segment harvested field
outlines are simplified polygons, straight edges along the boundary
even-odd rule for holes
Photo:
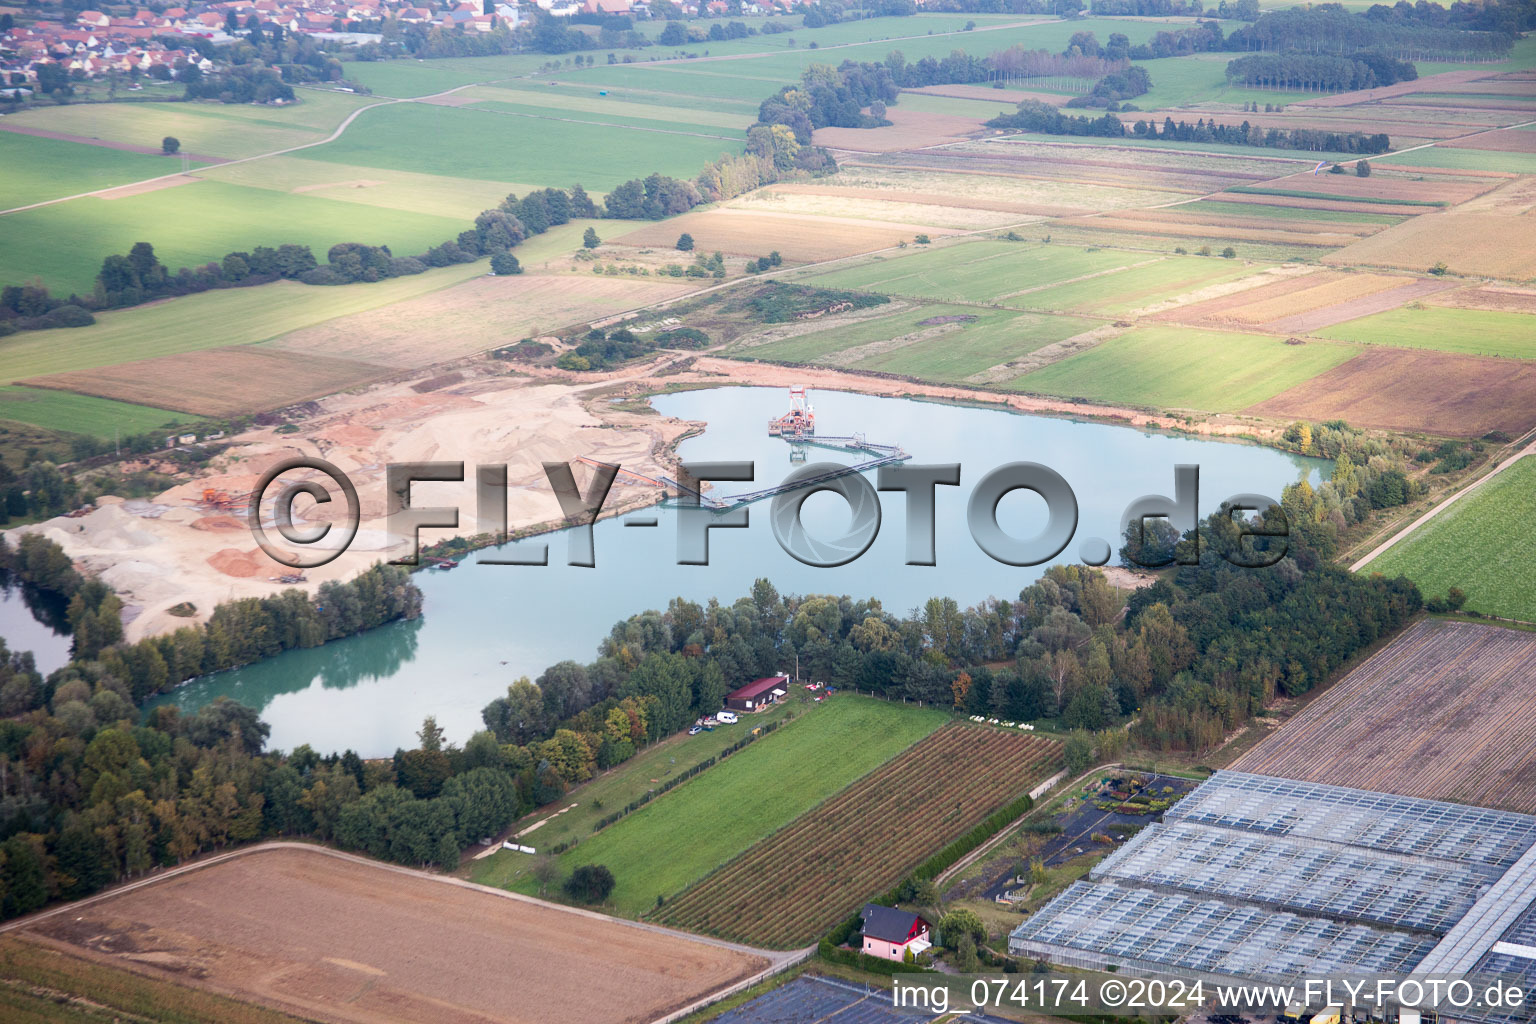
[[[1536,174],[1506,181],[1493,190],[1459,207],[1456,213],[1480,213],[1496,211],[1513,215],[1528,213],[1536,209]]]
[[[1346,265],[1375,265],[1423,269],[1437,261],[1446,263],[1454,273],[1485,275],[1519,282],[1536,277],[1536,230],[1519,230],[1513,227],[1508,216],[1492,213],[1470,213],[1454,211],[1415,218],[1360,240],[1324,258],[1325,262]]]
[[[1516,435],[1536,426],[1536,367],[1513,360],[1456,355],[1376,345],[1347,362],[1245,410],[1251,414],[1319,422],[1340,417],[1355,426],[1469,437],[1500,429]]]
[[[87,370],[31,378],[26,384],[142,404],[148,404],[202,416],[220,417],[284,407],[382,379],[395,371],[391,368],[365,362],[250,346],[234,346],[140,360]]]
[[[1346,288],[1359,288],[1376,279],[1376,275],[1365,275],[1362,283],[1348,284],[1352,276],[1336,271],[1314,271],[1303,275],[1290,275],[1253,287],[1190,303],[1155,315],[1156,319],[1187,323],[1230,324],[1259,324],[1280,315],[1308,310],[1338,299],[1336,290],[1343,282]],[[1294,298],[1304,293],[1323,293],[1330,297],[1309,306]],[[1379,284],[1374,288],[1367,287],[1362,294],[1392,286],[1388,284]]]
[[[1505,152],[1536,153],[1536,132],[1517,130],[1500,130],[1480,134],[1460,139],[1455,142],[1455,148]]]
[[[1455,283],[1436,279],[1423,279],[1404,283],[1398,286],[1302,313],[1282,317],[1263,324],[1266,329],[1283,333],[1298,332],[1302,333],[1313,332],[1332,325],[1398,308],[1406,304],[1455,287]]]
[[[993,204],[987,208],[1012,209],[1021,205],[1028,208],[1017,212],[1067,215],[1168,203],[1183,198],[1185,194],[1152,190],[1145,187],[1126,187],[1018,176],[1005,172],[972,169],[945,161],[941,150],[885,156],[846,159],[836,177],[818,182],[819,186],[834,183],[866,188],[938,192],[958,198],[970,198]]]
[[[1536,713],[1536,636],[1507,629],[1466,623],[1429,620],[1415,625],[1311,703],[1292,720],[1230,766],[1234,770],[1531,813],[1536,812],[1536,735],[1526,725]]]
[[[921,87],[901,90],[918,94],[980,100],[995,102],[1001,100],[1015,104],[1027,99],[1058,106],[1064,105],[1071,97],[1065,94],[1040,92],[1015,89],[996,89],[990,86],[954,84]]]
[[[242,997],[317,1020],[350,1022],[509,1022],[590,1024],[647,1021],[769,966],[765,957],[420,873],[307,847],[264,848],[29,924],[25,932],[138,972]],[[531,962],[540,964],[537,973],[518,967]]]
[[[1218,174],[1210,176],[1189,172],[1150,173],[1151,168],[1120,164],[1108,160],[1064,159],[1062,153],[1046,156],[1015,151],[1011,146],[991,144],[978,151],[971,147],[984,145],[978,142],[936,149],[865,156],[858,163],[878,166],[951,173],[983,173],[1019,179],[1060,182],[1066,187],[1085,185],[1126,189],[1140,193],[1144,198],[1116,206],[1167,203],[1192,195],[1201,195],[1245,182],[1262,180],[1267,176],[1257,174],[1238,177]]]
[[[1536,314],[1536,290],[1485,286],[1459,289],[1451,292],[1438,294],[1431,300],[1431,304],[1463,308]]]
[[[961,835],[997,808],[1022,795],[1062,764],[1059,745],[1047,739],[955,723],[942,729],[749,850],[667,904],[657,919],[692,930],[752,940],[779,949],[808,943],[853,910],[871,893],[886,890],[930,854]],[[908,814],[914,806],[932,810],[917,820]]]
[[[1256,291],[1260,288],[1289,279],[1317,273],[1317,268],[1312,266],[1287,264],[1279,267],[1272,267],[1247,277],[1203,286],[1142,307],[1125,310],[1128,315],[1139,317],[1152,317],[1241,293]],[[1179,319],[1179,317],[1162,316],[1161,319]]]
[[[907,204],[955,209],[1000,212],[1042,217],[1067,216],[1083,213],[1086,209],[1011,202],[1005,200],[932,192],[914,192],[852,186],[781,184],[758,190],[748,195],[787,195],[818,196],[896,204]]]
[[[905,202],[892,195],[862,196],[830,190],[813,193],[777,189],[772,191],[756,190],[733,200],[730,209],[800,216],[854,218],[889,223],[904,223],[922,227],[939,227],[967,230],[993,228],[1019,224],[1029,218],[1010,212],[943,204],[941,197],[938,202]]]
[[[1249,295],[1249,302],[1231,308],[1225,312],[1226,318],[1240,323],[1266,324],[1281,317],[1287,317],[1348,303],[1359,298],[1396,288],[1412,282],[1409,278],[1371,274],[1346,274],[1326,280],[1314,277],[1297,280],[1290,291],[1265,296]]]
[[[914,225],[828,217],[795,216],[747,210],[717,209],[690,213],[647,226],[616,239],[619,245],[673,247],[680,233],[692,233],[698,252],[718,251],[755,257],[775,248],[787,259],[801,263],[828,260],[893,247],[914,237]],[[926,233],[933,235],[951,234],[947,229],[929,227]]]
[[[269,343],[269,347],[295,352],[318,353],[339,358],[366,360],[395,367],[417,367],[481,352],[535,332],[548,332],[570,324],[587,322],[688,293],[694,286],[630,277],[601,277],[589,274],[582,276],[533,274],[476,277],[455,286],[292,332]]]
[[[1451,205],[1466,201],[1492,188],[1496,181],[1433,180],[1414,180],[1409,176],[1398,177],[1390,176],[1384,167],[1365,179],[1349,174],[1339,175],[1304,172],[1267,182],[1265,188],[1279,190],[1291,190],[1350,199],[1356,197],[1382,201],[1404,200],[1416,203],[1441,203]],[[1392,170],[1402,170],[1393,165]]]
[[[1312,98],[1288,104],[1296,108],[1316,108],[1345,107],[1373,103],[1418,92],[1444,90],[1456,85],[1491,76],[1492,72],[1482,69],[1463,69],[1419,78],[1415,80],[1369,89]]]
[[[888,109],[885,117],[893,123],[889,126],[871,129],[849,128],[820,128],[813,131],[813,144],[830,148],[873,153],[887,153],[946,144],[962,139],[983,129],[982,122],[975,119],[946,114],[917,112],[894,106]]]

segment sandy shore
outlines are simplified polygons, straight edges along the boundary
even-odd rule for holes
[[[579,458],[615,463],[644,476],[672,475],[676,466],[672,448],[699,425],[615,406],[609,397],[644,394],[672,384],[790,386],[887,396],[961,400],[1027,413],[1098,418],[1140,427],[1217,435],[1254,434],[1256,423],[1234,417],[1205,417],[1196,422],[1129,409],[861,375],[823,368],[795,368],[702,356],[681,360],[672,355],[604,375],[535,370],[512,376],[491,360],[469,363],[461,382],[418,393],[432,374],[327,398],[288,435],[267,427],[239,435],[198,477],[142,502],[105,497],[94,512],[75,518],[60,517],[12,532],[40,532],[60,544],[81,569],[110,583],[124,598],[128,639],[138,639],[202,620],[221,602],[270,594],[291,585],[311,591],[327,580],[347,580],[376,562],[404,556],[408,548],[387,530],[385,467],[393,462],[464,462],[466,481],[418,483],[412,487],[411,506],[460,508],[458,528],[428,531],[426,541],[482,533],[476,514],[474,466],[500,463],[507,465],[509,528],[514,531],[556,527],[562,514],[542,468],[544,461],[573,463],[578,484],[585,488],[593,470]],[[362,522],[351,548],[326,566],[307,570],[304,583],[284,584],[276,578],[293,570],[265,555],[251,533],[245,498],[268,468],[297,455],[325,459],[347,474],[358,490]],[[613,516],[656,501],[658,489],[622,475],[611,490],[604,513]],[[339,494],[330,506],[315,506],[303,497],[294,506],[306,523],[340,520],[345,509]],[[283,481],[324,480],[317,472],[285,473]],[[228,505],[203,500],[208,489],[233,497]]]

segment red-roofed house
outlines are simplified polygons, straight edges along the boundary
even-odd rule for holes
[[[756,680],[728,694],[726,698],[726,707],[730,710],[752,712],[764,709],[787,694],[790,677],[783,675],[777,675]]]
[[[915,956],[932,946],[929,923],[919,915],[875,904],[867,904],[861,912],[862,932],[862,951],[869,955],[896,961],[903,961],[909,948]]]
[[[80,12],[76,19],[77,24],[86,25],[94,27],[107,27],[111,21],[109,16],[99,11],[86,10]]]

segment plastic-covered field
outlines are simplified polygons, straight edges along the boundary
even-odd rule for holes
[[[802,977],[716,1017],[715,1024],[820,1024],[827,1021],[836,1024],[909,1024],[915,1018],[911,1010],[899,1010],[893,1006],[888,992],[876,989],[868,990],[822,978]]]

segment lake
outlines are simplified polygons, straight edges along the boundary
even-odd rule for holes
[[[269,746],[286,750],[305,742],[323,753],[350,748],[369,758],[413,746],[422,718],[434,714],[450,740],[461,744],[481,726],[480,709],[520,676],[537,677],[547,665],[566,658],[589,662],[614,622],[646,609],[664,609],[670,597],[732,602],[765,576],[782,592],[874,596],[899,617],[935,595],[952,596],[964,607],[994,595],[1012,598],[1045,570],[999,564],[977,547],[965,526],[966,503],[976,482],[992,468],[1015,460],[1042,463],[1067,478],[1079,505],[1079,529],[1057,562],[1075,562],[1084,538],[1115,540],[1125,505],[1144,494],[1173,494],[1175,464],[1198,464],[1202,516],[1236,493],[1260,493],[1278,499],[1284,486],[1306,474],[1316,483],[1332,464],[1254,445],[1171,436],[1120,426],[1016,414],[997,409],[829,392],[812,392],[820,435],[864,434],[870,442],[902,445],[917,463],[961,463],[961,486],[936,489],[936,566],[905,566],[905,496],[882,493],[882,526],[872,546],[855,561],[835,569],[806,566],[782,551],[770,527],[768,501],[750,506],[748,528],[709,530],[709,566],[676,565],[678,510],[661,507],[601,521],[594,529],[595,568],[565,565],[566,545],[558,534],[519,543],[549,544],[549,566],[485,565],[479,559],[505,557],[492,548],[465,560],[457,570],[417,573],[425,599],[422,618],[193,681],[158,700],[192,710],[221,695],[255,706],[272,728]],[[731,387],[657,396],[652,404],[662,414],[707,422],[709,429],[679,446],[683,460],[752,460],[757,470],[754,483],[717,483],[716,495],[743,493],[777,483],[795,467],[788,442],[766,435],[767,420],[788,410],[788,395],[783,389]],[[1044,526],[1045,502],[1028,491],[1007,495],[998,506],[998,523],[1011,534],[1031,538]],[[802,519],[812,536],[834,537],[847,530],[848,506],[833,494],[817,494],[805,501]],[[852,454],[809,447],[808,461],[860,461]],[[624,523],[652,517],[659,525],[643,529]]]

